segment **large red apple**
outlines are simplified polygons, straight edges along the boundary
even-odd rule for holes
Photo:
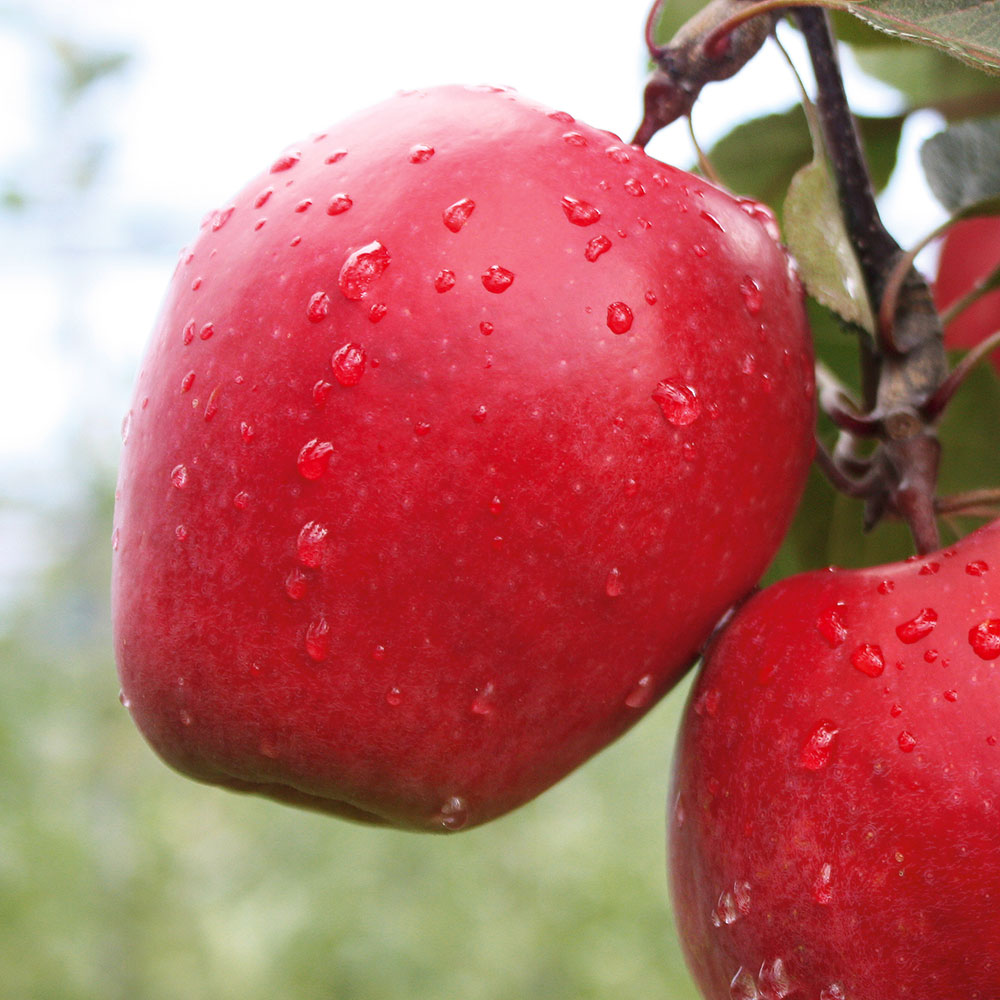
[[[942,245],[934,291],[936,306],[942,311],[963,297],[1000,266],[1000,216],[966,219],[951,226]],[[945,333],[948,346],[959,348],[972,348],[987,337],[1000,330],[1000,289],[987,294],[958,314],[948,325]],[[1000,354],[994,353],[992,357],[995,368],[1000,366]]]
[[[616,138],[503,90],[451,87],[396,97],[290,149],[208,219],[178,265],[127,415],[115,526],[114,623],[123,697],[143,734],[168,763],[196,778],[350,816],[422,829],[454,829],[482,822],[528,800],[620,734],[685,671],[719,616],[757,581],[786,529],[810,462],[813,417],[811,356],[799,287],[766,210],[649,158]]]
[[[750,599],[713,642],[688,704],[676,760],[670,824],[670,867],[677,922],[693,974],[707,1000],[846,1000],[992,1000],[1000,995],[1000,643],[1000,525],[999,521],[944,551],[922,559],[860,571],[816,572],[785,580]]]

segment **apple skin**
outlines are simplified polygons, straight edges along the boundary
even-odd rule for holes
[[[647,157],[614,137],[502,89],[447,87],[395,97],[297,146],[210,216],[178,264],[126,417],[114,529],[113,618],[122,696],[141,732],[167,763],[197,779],[373,822],[438,831],[471,827],[529,800],[618,736],[683,675],[721,614],[755,584],[780,542],[802,489],[813,449],[812,357],[799,284],[765,209]]]
[[[970,291],[1000,265],[1000,217],[992,216],[959,221],[950,228],[942,245],[934,291],[935,303],[939,311],[943,311]],[[945,333],[945,342],[948,347],[970,349],[1000,329],[1000,289],[987,294],[965,309],[948,324]],[[1000,354],[994,352],[991,359],[995,368],[1000,369]]]
[[[1000,890],[1000,533],[999,521],[963,539],[952,548],[917,560],[858,571],[821,571],[790,578],[751,597],[712,641],[687,705],[679,737],[669,814],[669,869],[676,920],[690,968],[706,999],[801,997],[828,1000],[944,1000],[1000,997],[1000,922],[994,917]]]

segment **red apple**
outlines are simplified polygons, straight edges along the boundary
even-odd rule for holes
[[[1000,717],[1000,521],[927,558],[865,570],[815,572],[788,579],[750,598],[713,642],[691,694],[679,739],[670,816],[670,870],[677,922],[693,975],[707,1000],[802,998],[829,1000],[990,1000],[1000,995]]]
[[[366,820],[435,831],[472,826],[525,802],[618,736],[683,674],[720,615],[758,580],[785,531],[811,459],[813,414],[811,353],[798,283],[765,209],[660,163],[604,133],[500,89],[450,87],[396,97],[288,150],[207,220],[176,269],[128,414],[116,512],[113,593],[116,648],[124,701],[152,746],[174,767],[198,779]]]
[[[942,245],[934,291],[937,308],[943,311],[965,295],[1000,266],[1000,216],[964,220],[953,225],[947,234]],[[987,294],[957,315],[948,325],[946,331],[946,344],[951,347],[969,349],[1000,329],[1000,289]],[[1000,354],[994,352],[992,359],[995,367],[1000,368]]]

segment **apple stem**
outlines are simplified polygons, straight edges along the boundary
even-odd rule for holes
[[[836,455],[821,463],[829,476],[836,466],[835,487],[865,499],[865,527],[869,528],[890,513],[906,520],[919,553],[924,554],[941,546],[935,501],[940,450],[932,422],[923,409],[947,380],[948,372],[941,325],[927,284],[882,222],[858,132],[846,96],[828,12],[814,7],[796,7],[792,12],[806,42],[817,85],[816,105],[824,142],[836,183],[844,224],[853,247],[870,301],[877,305],[881,320],[874,336],[863,333],[859,336],[863,413],[851,413],[826,393],[833,420],[849,434],[878,438],[880,443],[860,478],[839,464]]]

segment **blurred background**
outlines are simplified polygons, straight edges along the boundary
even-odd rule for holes
[[[647,62],[643,42],[646,0],[611,4],[493,0],[313,4],[303,0],[257,9],[216,0],[181,0],[151,5],[112,0],[0,3],[0,811],[0,997],[59,999],[451,998],[694,997],[672,930],[664,874],[664,812],[672,739],[684,696],[683,684],[628,736],[532,804],[486,827],[445,839],[368,829],[190,783],[156,761],[120,706],[109,632],[110,526],[120,427],[139,360],[179,250],[196,232],[200,220],[288,144],[398,90],[448,82],[501,83],[628,139],[638,123]],[[699,139],[707,147],[739,121],[795,103],[796,84],[771,46],[734,83],[711,86],[694,114]],[[893,180],[885,194],[886,217],[904,243],[931,228],[938,211],[914,174]],[[863,111],[888,114],[899,102],[895,90],[852,75],[852,97]],[[650,152],[683,167],[694,161],[686,129],[677,124],[654,139]],[[915,115],[902,139],[901,160],[937,122]]]

